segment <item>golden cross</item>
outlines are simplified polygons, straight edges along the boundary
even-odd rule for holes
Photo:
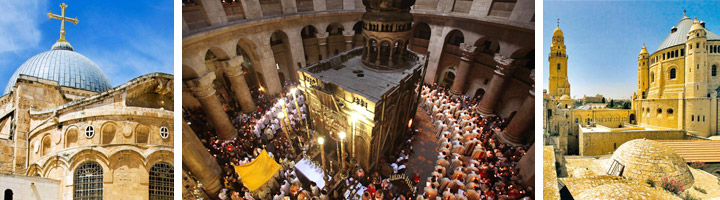
[[[61,10],[61,15],[54,14],[50,11],[48,14],[49,19],[57,19],[61,20],[61,27],[60,34],[60,38],[58,41],[58,42],[65,41],[65,29],[64,22],[67,21],[73,23],[77,25],[78,21],[77,17],[73,18],[69,18],[65,17],[65,9],[67,8],[67,4],[63,3],[60,4]]]

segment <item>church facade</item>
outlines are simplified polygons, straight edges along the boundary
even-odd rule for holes
[[[0,99],[0,175],[0,183],[15,183],[0,185],[0,189],[13,199],[172,199],[173,195],[174,138],[173,113],[173,74],[153,73],[140,76],[114,88],[97,64],[76,51],[64,37],[64,24],[60,38],[50,49],[29,59],[19,67],[9,81],[4,94]],[[64,16],[66,4],[62,4],[63,15],[51,17],[70,22],[78,22]]]
[[[672,27],[669,34],[656,51],[650,54],[644,46],[638,56],[638,89],[633,98],[633,108],[638,115],[639,124],[649,127],[686,130],[688,134],[703,137],[709,137],[719,134],[718,129],[718,92],[720,88],[720,78],[717,71],[720,66],[720,36],[705,29],[705,22],[683,16],[676,26]]]

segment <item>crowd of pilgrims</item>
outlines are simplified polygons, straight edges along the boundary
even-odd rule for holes
[[[223,200],[235,200],[270,199],[275,200],[294,199],[337,199],[342,196],[336,192],[331,193],[317,187],[315,183],[310,183],[308,188],[304,188],[294,169],[294,164],[307,149],[309,144],[305,127],[307,120],[307,109],[303,92],[297,89],[295,97],[287,91],[274,96],[265,95],[256,88],[250,91],[258,110],[248,114],[240,112],[240,106],[232,101],[223,102],[223,106],[238,132],[238,136],[230,140],[220,140],[201,109],[183,107],[183,116],[208,150],[214,157],[223,170],[222,181],[224,187],[216,197]],[[506,122],[498,117],[482,117],[474,111],[480,99],[471,99],[466,96],[455,98],[446,93],[446,88],[424,85],[421,96],[422,101],[420,106],[428,113],[437,131],[439,155],[435,169],[427,180],[424,190],[415,199],[455,199],[484,200],[529,198],[532,188],[527,188],[522,185],[516,165],[529,146],[517,147],[506,145],[498,141],[495,134],[506,126]],[[257,192],[249,192],[235,172],[233,165],[238,166],[248,163],[258,156],[264,148],[276,162],[283,166],[277,176]],[[406,192],[401,193],[390,183],[389,179],[376,172],[369,175],[355,164],[350,169],[353,173],[345,182],[346,186],[360,184],[366,187],[363,199],[413,199],[414,194]],[[412,137],[399,147],[400,154],[389,162],[394,174],[404,174],[409,154],[412,153]],[[277,101],[282,99],[285,105],[290,123],[285,125],[291,138],[287,138],[280,121],[277,117],[279,112],[283,112],[282,107]],[[419,174],[414,169],[412,177],[414,183],[419,183]],[[285,88],[295,87],[294,83],[286,82]],[[418,129],[411,129],[409,135],[415,135]],[[227,99],[219,91],[218,95],[221,100]],[[297,98],[299,109],[296,108],[295,98]]]
[[[483,117],[475,111],[480,99],[471,99],[466,96],[460,97],[453,97],[448,93],[446,88],[425,85],[421,93],[422,102],[420,106],[428,113],[436,131],[435,136],[439,140],[438,147],[438,154],[435,169],[425,183],[422,195],[417,196],[418,200],[427,199],[489,200],[504,199],[530,199],[533,192],[531,187],[524,187],[519,173],[517,163],[529,148],[529,145],[521,146],[506,145],[497,139],[497,133],[502,132],[507,125],[507,121],[497,116]]]
[[[294,97],[288,90],[278,95],[273,96],[265,95],[257,88],[252,88],[251,93],[258,110],[248,114],[241,112],[240,106],[232,101],[224,101],[228,95],[221,92],[216,93],[219,97],[225,110],[238,132],[238,136],[230,140],[220,140],[218,136],[201,108],[183,108],[183,116],[199,138],[223,170],[221,183],[225,185],[216,198],[224,200],[236,200],[269,199],[278,200],[288,198],[293,199],[308,199],[315,197],[322,199],[329,199],[327,193],[319,189],[314,183],[310,184],[310,188],[303,188],[293,167],[295,163],[308,147],[298,144],[308,144],[305,125],[307,114],[307,108],[304,104],[305,97],[299,89]],[[249,192],[235,172],[233,165],[237,166],[249,163],[260,154],[263,149],[277,162],[283,166],[274,179],[270,181],[258,192]],[[283,100],[287,111],[286,124],[291,139],[287,138],[278,115],[280,112],[284,112],[278,100]],[[294,83],[286,82],[284,88],[295,88]],[[299,109],[296,108],[295,97],[298,101]]]

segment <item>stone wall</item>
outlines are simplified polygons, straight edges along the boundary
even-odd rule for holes
[[[0,174],[0,194],[5,195],[9,189],[12,193],[12,199],[61,199],[60,181],[51,179],[36,177],[20,176],[16,175]]]
[[[635,139],[645,138],[652,140],[681,140],[685,138],[685,131],[681,130],[638,130],[616,131],[611,131],[608,129],[605,131],[597,131],[587,132],[589,129],[580,128],[579,133],[579,155],[584,156],[593,156],[611,154],[621,145],[626,142]]]

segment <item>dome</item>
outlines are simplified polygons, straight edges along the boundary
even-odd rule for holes
[[[693,22],[693,23],[690,29],[690,32],[695,30],[704,29],[700,23],[701,22],[696,21],[698,20],[696,18]]]
[[[643,46],[641,50],[640,54],[648,54],[648,52],[645,46],[645,44],[643,44]]]
[[[59,42],[53,45],[52,49],[34,56],[23,63],[15,72],[11,77],[6,87],[4,94],[7,94],[11,92],[20,74],[26,75],[58,82],[60,86],[68,87],[97,92],[102,92],[111,88],[110,81],[96,64],[86,57],[78,53],[74,52],[72,46],[67,42]]]
[[[553,36],[563,36],[563,34],[562,30],[558,27],[553,31]]]
[[[571,99],[569,95],[565,94],[561,96],[560,99],[563,100],[567,100]]]
[[[683,159],[669,147],[661,143],[645,139],[635,139],[622,144],[613,154],[610,159],[618,162],[623,165],[622,176],[644,182],[648,179],[652,179],[659,184],[665,177],[679,181],[685,189],[690,188],[694,183],[694,178],[688,166]]]
[[[588,199],[619,200],[632,199],[643,200],[666,199],[675,199],[679,200],[681,199],[668,192],[664,191],[660,189],[654,189],[647,187],[642,184],[615,183],[611,184],[607,184],[601,185],[591,189],[586,190],[578,195],[574,195],[574,199]]]
[[[679,45],[685,45],[687,38],[687,33],[689,33],[693,24],[693,20],[687,17],[688,16],[684,16],[676,26],[676,29],[671,29],[671,32],[656,50],[656,52],[667,48]],[[706,37],[708,41],[713,40],[720,40],[720,36],[706,29]]]

